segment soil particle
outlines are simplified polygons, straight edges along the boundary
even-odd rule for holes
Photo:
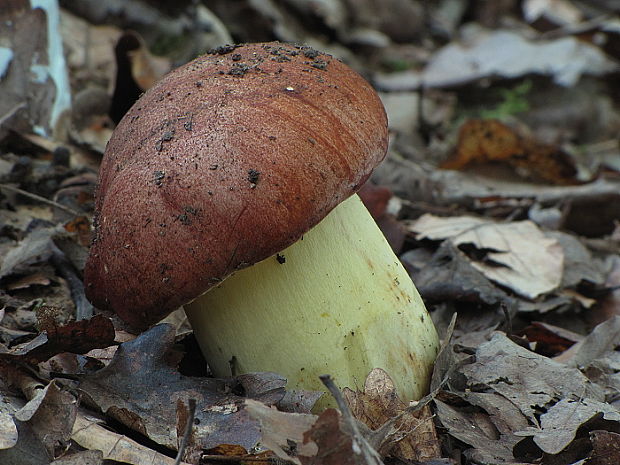
[[[322,53],[312,48],[308,48],[303,51],[304,56],[311,59],[315,59]]]
[[[248,169],[248,178],[247,178],[250,183],[252,188],[254,188],[257,184],[259,180],[260,174],[260,172],[254,169],[250,169],[249,171]]]
[[[312,67],[321,70],[326,70],[327,68],[328,63],[326,61],[317,59],[313,61],[311,65]]]
[[[193,125],[193,114],[189,114],[187,118],[183,125],[186,131],[192,131]]]
[[[235,63],[230,69],[227,74],[230,75],[235,76],[239,76],[239,77],[243,76],[248,72],[250,68],[248,65],[241,63]]]
[[[174,134],[175,134],[174,128],[173,128],[166,130],[160,139],[156,142],[155,146],[157,151],[160,152],[163,150],[164,142],[166,142],[170,141],[174,138]]]
[[[240,45],[223,45],[225,46],[220,46],[216,48],[210,50],[206,53],[213,55],[224,55],[233,52]]]
[[[181,222],[181,224],[188,226],[191,225],[192,222],[188,215],[186,213],[182,213],[184,214],[178,215],[177,219]]]
[[[160,186],[163,182],[164,177],[165,179],[165,172],[163,171],[156,170],[153,172],[154,180],[155,181],[153,181],[155,185]]]
[[[192,224],[192,216],[197,216],[198,211],[196,208],[189,206],[185,206],[184,209],[184,213],[181,214],[177,216],[177,218],[181,223],[182,224],[188,226]]]

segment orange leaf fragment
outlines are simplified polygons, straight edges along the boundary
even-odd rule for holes
[[[544,143],[521,134],[517,131],[497,120],[474,120],[468,121],[461,126],[456,151],[453,155],[441,164],[441,168],[458,170],[470,165],[491,162],[499,162],[513,167],[520,176],[562,185],[579,183],[576,178],[577,170],[570,156],[558,146]]]

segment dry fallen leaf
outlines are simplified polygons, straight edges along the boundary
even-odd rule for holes
[[[593,450],[587,461],[587,465],[617,465],[620,461],[620,434],[608,431],[602,431],[592,431],[590,435],[593,446]]]
[[[111,320],[101,315],[97,315],[87,320],[71,321],[65,324],[58,324],[53,321],[43,321],[43,330],[36,337],[25,344],[13,346],[10,350],[0,353],[0,358],[11,360],[37,362],[45,361],[55,355],[65,352],[78,353],[85,353],[93,349],[105,348],[114,344],[115,333]]]
[[[245,403],[250,416],[260,423],[261,441],[264,447],[272,451],[281,459],[291,461],[297,465],[301,464],[298,455],[309,457],[316,455],[318,449],[314,442],[304,443],[304,433],[309,430],[317,420],[318,416],[310,414],[287,413],[276,410],[256,401],[248,399]]]
[[[49,465],[103,465],[103,460],[104,460],[102,452],[97,450],[88,450],[84,451],[80,451],[72,454],[68,454],[59,459],[54,461]]]
[[[599,401],[603,400],[602,390],[594,385],[578,370],[553,361],[517,345],[501,333],[495,333],[491,340],[479,346],[476,353],[476,362],[462,367],[470,385],[487,386],[493,391],[511,400],[527,418],[536,423],[536,415],[539,409],[548,407],[559,399],[584,397]]]
[[[191,398],[197,400],[196,422],[190,440],[191,447],[187,454],[193,454],[202,449],[210,449],[221,444],[237,444],[249,450],[256,446],[260,436],[258,423],[250,418],[244,407],[245,399],[233,394],[234,388],[240,388],[250,397],[267,402],[274,403],[283,398],[286,381],[281,377],[267,373],[248,374],[234,379],[223,379],[189,377],[183,376],[166,361],[174,341],[175,333],[172,325],[160,324],[143,333],[135,339],[120,345],[110,363],[103,369],[81,377],[80,390],[106,414],[155,441],[175,450],[179,447],[183,429],[179,427],[178,409],[180,404],[187,405]]]
[[[520,134],[515,130],[496,120],[469,120],[461,126],[456,151],[452,157],[441,164],[441,168],[448,169],[461,169],[467,166],[488,162],[498,162],[512,166],[518,175],[535,180],[542,180],[555,184],[573,184],[577,182],[576,176],[577,172],[574,162],[561,148],[540,142]]]
[[[469,258],[449,241],[444,241],[432,257],[419,272],[412,273],[415,285],[426,302],[430,304],[449,301],[470,302],[475,302],[491,306],[511,300],[507,294],[493,284],[478,270],[474,267]],[[407,265],[407,256],[402,258]]]
[[[482,260],[475,258],[471,259],[472,266],[484,274],[487,278],[511,289],[518,294],[530,298],[535,298],[542,294],[555,290],[561,283],[563,270],[563,249],[555,239],[546,237],[534,223],[529,221],[502,223],[467,217],[442,218],[427,214],[409,224],[408,229],[415,233],[417,239],[449,239],[455,246],[473,246],[483,256]]]
[[[609,404],[589,399],[568,399],[564,398],[553,405],[542,415],[539,427],[529,427],[515,433],[520,436],[531,436],[538,447],[547,454],[557,454],[569,446],[576,436],[579,429],[593,420],[602,420],[614,422],[620,425],[620,411]]]
[[[0,463],[10,465],[38,465],[44,463],[50,463],[53,458],[59,456],[69,445],[71,430],[77,410],[77,400],[74,394],[65,389],[55,379],[45,386],[22,370],[13,367],[7,364],[0,364],[2,371],[2,386],[6,383],[19,388],[28,400],[25,404],[22,399],[10,399],[3,395],[4,410],[11,414],[11,420],[17,429],[17,441],[9,447],[0,449]]]
[[[4,408],[0,406],[0,449],[8,449],[12,447],[17,443],[18,439],[18,435],[17,428],[11,414]]]
[[[77,416],[74,424],[71,438],[78,444],[87,449],[101,451],[104,459],[116,461],[133,465],[141,465],[145,464],[154,465],[175,465],[175,460],[162,454],[127,437],[113,432],[107,428],[99,424],[99,420],[80,413]],[[189,465],[182,461],[180,465]]]
[[[381,443],[376,446],[382,456],[390,456],[407,461],[423,461],[439,458],[441,454],[439,443],[429,408],[413,413],[406,410],[408,406],[398,397],[394,383],[387,373],[383,369],[376,368],[371,371],[366,379],[363,391],[355,391],[345,388],[343,392],[355,418],[363,422],[372,429],[376,430],[396,417],[401,416],[381,438]]]

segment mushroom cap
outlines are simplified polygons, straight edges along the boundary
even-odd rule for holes
[[[295,242],[343,200],[357,191],[387,152],[387,117],[378,95],[361,76],[333,57],[307,47],[273,43],[221,47],[169,73],[135,103],[114,131],[101,164],[95,215],[95,234],[84,273],[87,297],[97,308],[112,310],[133,327],[143,329],[200,295],[235,271],[269,257]]]

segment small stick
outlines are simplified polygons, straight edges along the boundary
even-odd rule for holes
[[[202,455],[201,458],[203,460],[212,462],[231,463],[236,463],[240,464],[253,462],[268,463],[276,465],[288,465],[294,463],[275,457],[269,457],[265,458],[257,457],[233,456],[215,455]]]
[[[29,192],[16,187],[11,186],[7,184],[0,183],[0,189],[3,189],[14,192],[37,201],[43,203],[53,206],[69,213],[75,216],[80,216],[83,214],[79,212],[59,203],[41,196]]]
[[[90,319],[94,313],[94,308],[90,302],[86,299],[83,282],[81,278],[77,274],[73,266],[62,252],[57,247],[53,247],[54,249],[51,259],[52,263],[58,272],[67,282],[69,286],[71,295],[76,307],[76,320]]]
[[[195,414],[196,408],[196,399],[190,398],[188,401],[188,410],[189,410],[184,432],[181,443],[178,450],[174,465],[180,465],[186,447],[190,437],[194,421]]]
[[[335,399],[338,406],[342,414],[343,419],[349,428],[353,436],[353,440],[357,442],[360,447],[362,456],[366,465],[382,465],[383,463],[379,455],[368,442],[361,432],[357,423],[357,422],[352,413],[342,394],[329,375],[318,376]]]

